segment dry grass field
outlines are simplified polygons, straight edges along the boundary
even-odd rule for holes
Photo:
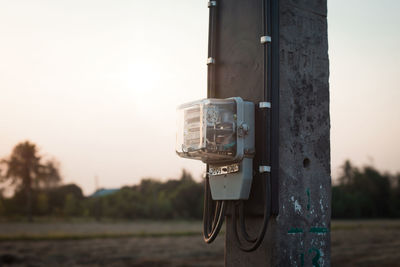
[[[400,221],[379,221],[373,220],[371,221],[336,221],[332,222],[331,242],[332,266],[400,266]]]
[[[144,222],[130,223],[97,223],[93,222],[55,223],[0,223],[0,266],[223,266],[224,250],[224,241],[222,236],[211,245],[204,244],[199,233],[201,222]],[[400,266],[400,221],[336,221],[332,223],[332,266]]]

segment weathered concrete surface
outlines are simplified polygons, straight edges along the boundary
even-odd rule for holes
[[[327,25],[327,0],[280,0],[280,160],[280,214],[277,218],[275,248],[272,258],[274,266],[330,266],[330,209],[331,190],[330,167],[330,130],[329,107],[329,71]]]
[[[330,158],[329,79],[328,43],[327,34],[327,0],[280,0],[280,137],[279,156],[280,164],[279,199],[280,215],[271,221],[264,243],[258,250],[252,253],[241,252],[236,245],[231,228],[232,222],[231,217],[227,217],[225,262],[227,266],[330,266],[330,199],[331,195]],[[217,87],[212,96],[219,97],[239,96],[256,102],[261,101],[262,79],[262,48],[258,45],[261,32],[261,1],[220,0],[218,10],[217,71]],[[256,232],[262,220],[261,216],[249,219],[250,232]]]

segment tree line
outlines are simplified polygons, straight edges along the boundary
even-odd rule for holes
[[[350,161],[346,161],[342,167],[340,176],[337,185],[332,186],[332,218],[400,218],[400,173],[393,175],[389,173],[382,173],[372,166],[367,166],[360,168],[353,166]]]
[[[31,216],[36,217],[42,216],[62,218],[79,217],[93,218],[99,220],[104,218],[123,219],[200,219],[202,215],[203,197],[203,185],[194,181],[190,174],[184,171],[179,179],[163,182],[151,179],[143,179],[138,185],[130,186],[126,186],[111,194],[103,196],[89,197],[84,196],[80,187],[74,184],[60,185],[49,188],[33,188],[32,193]],[[4,216],[18,218],[26,215],[26,210],[27,196],[23,190],[19,190],[10,198],[0,198],[0,217]]]
[[[124,187],[109,195],[93,197],[85,197],[80,187],[74,184],[63,185],[59,170],[59,164],[54,160],[44,160],[34,143],[26,141],[18,144],[14,147],[10,156],[0,161],[0,182],[7,183],[14,186],[15,190],[14,195],[10,198],[3,197],[0,190],[0,217],[17,217],[26,216],[29,221],[35,216],[76,217],[92,217],[99,220],[105,217],[123,219],[200,219],[202,215],[203,197],[203,185],[195,181],[189,172],[183,170],[179,179],[173,179],[163,182],[152,179],[144,179],[137,185]]]
[[[25,215],[30,222],[33,217],[43,216],[50,217],[91,217],[99,220],[103,218],[126,219],[198,219],[202,218],[203,200],[203,183],[196,182],[188,171],[183,170],[180,177],[163,182],[152,179],[144,179],[137,185],[123,187],[109,195],[85,197],[80,187],[74,184],[62,184],[58,163],[54,160],[45,160],[39,153],[36,145],[27,141],[17,144],[14,148],[10,156],[0,161],[0,181],[13,185],[15,189],[13,197],[5,198],[0,189],[0,217],[12,217],[19,218]],[[336,184],[332,186],[332,218],[400,218],[400,174],[393,175],[380,172],[372,166],[367,166],[360,168],[353,166],[349,160],[343,164],[341,174]]]

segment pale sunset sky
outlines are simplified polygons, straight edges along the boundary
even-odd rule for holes
[[[174,152],[176,108],[181,103],[206,97],[206,69],[208,26],[208,13],[207,2],[203,0],[155,0],[151,1],[125,0],[52,0],[0,0],[0,158],[8,156],[14,145],[21,141],[30,140],[38,145],[42,154],[49,158],[54,157],[60,161],[64,183],[78,183],[87,195],[94,191],[96,175],[101,187],[112,188],[138,183],[142,178],[151,177],[163,180],[178,177],[182,168],[186,168],[199,180],[205,168],[201,162],[178,158]],[[336,176],[340,165],[349,158],[357,165],[372,164],[382,171],[400,172],[400,88],[398,79],[400,75],[400,0],[329,0],[328,5],[330,72],[332,177]]]

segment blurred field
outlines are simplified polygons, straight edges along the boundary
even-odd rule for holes
[[[182,221],[168,221],[164,222],[150,221],[124,222],[88,222],[76,221],[74,222],[41,222],[32,224],[26,223],[0,223],[0,240],[52,240],[57,239],[61,240],[66,239],[111,238],[120,237],[159,237],[166,236],[170,237],[194,235],[198,235],[202,228],[201,222],[196,221],[192,222]]]
[[[332,222],[331,242],[332,266],[400,266],[400,220],[390,221],[391,220],[382,221],[372,220],[370,221],[336,221]]]
[[[121,222],[117,223],[107,222],[37,223],[32,224],[22,223],[0,223],[0,266],[150,266],[223,266],[224,256],[224,237],[220,237],[211,245],[204,244],[200,234],[201,222],[162,222],[144,221],[135,223]],[[375,220],[373,221],[333,221],[332,226],[332,266],[400,266],[400,221]]]

